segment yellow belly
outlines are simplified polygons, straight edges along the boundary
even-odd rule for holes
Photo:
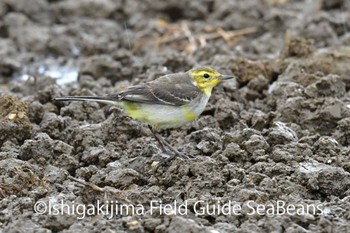
[[[185,125],[186,123],[194,121],[203,111],[208,101],[209,97],[208,96],[204,96],[192,101],[188,104],[180,106],[175,106],[155,104],[150,104],[134,102],[126,101],[122,103],[121,107],[133,118],[147,123],[158,129],[173,128],[179,127]]]

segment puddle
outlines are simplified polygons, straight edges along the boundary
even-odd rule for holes
[[[62,61],[59,59],[51,58],[47,58],[43,61],[39,61],[35,63],[23,68],[21,73],[16,75],[13,79],[15,81],[27,81],[33,79],[36,75],[49,77],[55,79],[56,83],[61,86],[64,86],[68,84],[75,83],[78,81],[79,71],[78,65],[73,61]]]
[[[50,67],[40,66],[38,69],[38,73],[52,78],[56,79],[56,83],[61,86],[63,86],[69,83],[72,83],[77,82],[78,78],[79,72],[78,68],[68,66],[64,66]]]

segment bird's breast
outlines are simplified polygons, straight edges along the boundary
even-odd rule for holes
[[[155,127],[160,129],[181,127],[187,123],[195,120],[204,110],[210,96],[204,95],[193,100],[189,103],[181,106],[176,106],[156,104],[150,104],[129,102],[125,102],[124,107],[123,107],[130,116],[135,119],[143,121],[150,124]]]

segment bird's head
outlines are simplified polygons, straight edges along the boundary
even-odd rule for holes
[[[224,75],[209,67],[198,67],[200,68],[195,68],[190,70],[187,72],[189,76],[193,79],[193,84],[200,88],[202,92],[209,96],[210,96],[212,91],[213,87],[217,86],[221,81],[231,79],[234,77],[230,75]]]

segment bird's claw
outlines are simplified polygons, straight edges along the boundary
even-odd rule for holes
[[[162,162],[162,164],[165,164],[169,162],[175,158],[178,157],[185,160],[194,158],[194,156],[186,154],[177,150],[173,148],[169,149],[168,148],[163,150],[162,151],[160,154],[164,159]]]

